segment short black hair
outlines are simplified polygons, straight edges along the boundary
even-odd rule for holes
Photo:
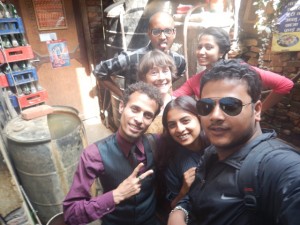
[[[159,114],[160,110],[163,105],[163,101],[161,95],[161,94],[158,88],[150,84],[148,84],[142,81],[139,82],[135,83],[128,86],[125,90],[123,96],[123,103],[125,107],[128,102],[130,97],[134,92],[137,92],[145,94],[148,96],[148,97],[156,102],[158,106],[158,110],[156,111],[155,116]]]
[[[200,96],[201,98],[203,87],[210,81],[216,80],[231,79],[243,80],[247,83],[248,87],[247,92],[251,98],[253,103],[254,103],[260,99],[261,95],[262,88],[262,84],[261,79],[258,73],[250,66],[240,59],[231,59],[229,60],[220,60],[216,63],[214,65],[211,69],[205,72],[201,80],[200,91]]]

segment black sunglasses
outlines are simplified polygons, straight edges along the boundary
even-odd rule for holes
[[[166,34],[164,35],[168,37],[172,35],[173,33],[174,35],[175,29],[176,28],[171,29],[173,28],[167,28],[163,30],[161,29],[153,29],[151,30],[151,34],[156,37],[161,35],[163,31],[163,33]]]
[[[236,116],[241,113],[243,106],[245,106],[251,104],[252,102],[244,104],[243,103],[242,101],[236,98],[232,97],[226,97],[222,98],[215,98],[213,99],[209,98],[205,98],[198,100],[196,105],[198,113],[202,116],[206,116],[208,115],[212,112],[215,107],[217,102],[215,99],[219,99],[218,102],[223,112],[230,116]]]

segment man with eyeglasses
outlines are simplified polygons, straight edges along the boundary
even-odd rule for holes
[[[125,88],[130,84],[137,82],[137,66],[144,55],[149,51],[154,49],[158,49],[167,53],[171,55],[174,60],[175,64],[177,68],[177,73],[176,75],[179,79],[185,72],[186,64],[185,60],[183,56],[171,50],[172,45],[176,36],[176,31],[174,21],[172,16],[167,13],[163,12],[158,12],[150,17],[148,28],[148,36],[150,40],[149,44],[146,47],[138,49],[132,52],[123,52],[119,55],[111,59],[106,60],[102,61],[98,64],[93,72],[96,77],[100,79],[104,86],[119,96],[122,96],[122,91],[116,83],[111,79],[110,75],[119,75],[125,77]]]
[[[197,108],[201,121],[201,125],[212,145],[206,149],[200,161],[196,178],[188,196],[178,204],[169,217],[168,225],[184,225],[190,211],[196,217],[192,224],[203,225],[285,225],[295,225],[300,223],[300,155],[295,148],[276,138],[276,134],[274,130],[261,129],[260,125],[262,105],[260,98],[261,94],[261,81],[258,74],[246,64],[241,64],[239,60],[225,60],[217,63],[211,70],[206,72],[201,81],[200,94],[200,99],[197,103]]]

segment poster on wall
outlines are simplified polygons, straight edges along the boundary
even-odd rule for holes
[[[53,68],[56,68],[68,66],[70,65],[70,58],[68,50],[66,41],[64,40],[59,40],[55,41],[47,41],[47,45],[51,63]]]
[[[280,32],[273,35],[272,44],[272,51],[278,52],[287,51],[300,51],[300,1],[298,0],[290,0],[283,9],[281,16],[278,19],[278,31]]]

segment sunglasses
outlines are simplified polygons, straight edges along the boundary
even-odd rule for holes
[[[162,31],[165,35],[166,36],[168,37],[174,34],[175,30],[175,28],[171,29],[172,28],[167,28],[163,30],[161,29],[153,29],[151,30],[151,34],[156,37],[160,36],[162,33]]]
[[[243,103],[242,101],[236,98],[232,97],[225,97],[223,98],[215,98],[213,99],[209,98],[205,98],[198,100],[196,105],[198,113],[202,116],[206,116],[210,114],[216,106],[217,102],[215,99],[218,99],[218,102],[220,107],[223,112],[230,116],[236,116],[240,114],[242,110],[243,106],[245,106],[251,104],[252,102],[244,104]]]

